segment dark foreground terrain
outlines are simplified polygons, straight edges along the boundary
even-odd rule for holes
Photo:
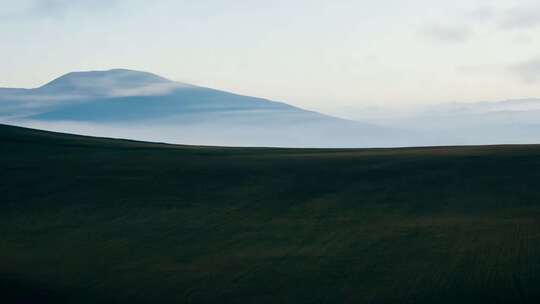
[[[538,303],[540,299],[540,146],[459,147],[353,150],[252,149],[176,146],[74,136],[0,125],[0,295],[2,303],[450,303]]]

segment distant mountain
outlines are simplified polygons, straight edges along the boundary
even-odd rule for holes
[[[0,122],[55,131],[91,135],[188,144],[252,146],[321,147],[371,147],[482,144],[495,144],[540,143],[540,99],[527,99],[470,103],[450,103],[395,110],[382,108],[367,109],[363,111],[348,111],[347,115],[358,117],[361,122],[342,119],[303,109],[281,102],[241,95],[214,89],[173,81],[151,73],[120,69],[104,71],[78,72],[68,73],[36,89],[0,88]]]
[[[259,146],[331,147],[401,146],[409,144],[410,137],[405,132],[337,118],[292,106],[285,103],[258,98],[172,81],[151,73],[120,69],[104,71],[80,72],[68,73],[36,89],[0,89],[0,116],[4,122],[59,131],[91,135],[122,137],[145,140],[193,144]]]
[[[424,134],[424,138],[431,138],[429,142],[436,138],[435,144],[455,145],[470,144],[474,145],[483,144],[529,144],[540,143],[540,99],[530,98],[490,102],[456,103],[458,102],[396,109],[369,109],[359,113],[355,116],[367,122],[376,122],[380,125],[392,128],[402,128]]]
[[[420,114],[418,121],[433,126],[433,130],[441,130],[452,134],[462,142],[468,144],[510,143],[508,144],[540,143],[540,99],[517,99],[492,102],[462,103],[453,103],[430,108]]]
[[[119,69],[106,71],[74,72],[66,74],[38,88],[32,89],[0,89],[0,101],[2,106],[0,113],[26,117],[46,113],[58,111],[73,106],[83,104],[89,105],[101,99],[111,99],[123,97],[146,96],[157,96],[166,94],[180,88],[189,88],[189,85],[171,81],[162,77],[150,73]],[[6,105],[11,106],[6,111]],[[13,108],[18,109],[14,113]]]

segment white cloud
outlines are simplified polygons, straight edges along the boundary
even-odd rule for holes
[[[537,83],[540,79],[540,57],[538,57],[533,59],[514,64],[507,67],[507,70],[515,75],[525,83]]]
[[[466,18],[477,26],[480,23],[491,22],[500,29],[507,30],[526,30],[540,26],[540,5],[536,4],[527,4],[521,3],[508,8],[497,7],[493,6],[480,6],[464,14]]]
[[[18,18],[24,16],[35,16],[51,18],[61,18],[72,12],[90,12],[101,11],[109,9],[117,5],[120,0],[94,0],[90,1],[80,0],[21,0],[20,3],[8,6],[6,9],[2,8],[2,12],[0,15],[3,18]]]
[[[493,7],[489,6],[480,6],[466,13],[465,15],[467,18],[477,22],[481,22],[493,20],[497,15],[498,14],[498,10]]]
[[[540,26],[540,5],[535,5],[533,6],[519,6],[505,11],[500,17],[499,26],[504,29],[520,30],[533,28],[539,26]]]
[[[473,35],[472,30],[468,26],[464,25],[432,25],[425,29],[424,32],[427,36],[435,40],[446,42],[457,43],[466,42]]]

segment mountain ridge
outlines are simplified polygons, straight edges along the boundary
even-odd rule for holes
[[[348,120],[297,107],[284,102],[238,94],[220,90],[173,81],[152,73],[123,69],[114,69],[102,71],[88,71],[67,73],[37,88],[20,91],[0,91],[0,117],[8,117],[3,122],[25,126],[43,128],[47,130],[99,136],[110,134],[131,139],[193,144],[218,145],[301,147],[342,147],[386,146],[390,143],[404,145],[403,132],[375,125]]]

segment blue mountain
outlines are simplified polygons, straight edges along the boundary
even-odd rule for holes
[[[0,89],[0,116],[12,120],[57,131],[161,141],[204,144],[321,147],[406,145],[404,133],[372,125],[342,119],[303,109],[281,102],[258,98],[172,81],[151,73],[120,69],[104,71],[76,72],[66,74],[38,88],[32,89]]]

